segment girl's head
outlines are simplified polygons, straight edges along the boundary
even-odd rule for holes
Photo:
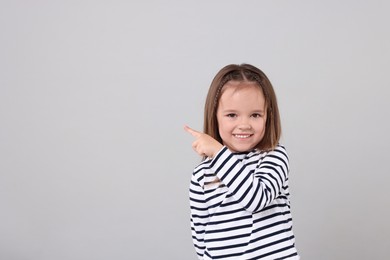
[[[271,150],[275,148],[279,141],[281,133],[281,126],[279,112],[275,93],[271,83],[265,74],[259,69],[249,64],[235,65],[231,64],[226,66],[220,70],[214,78],[210,86],[205,105],[204,124],[204,132],[217,140],[227,146],[232,150],[238,152],[245,151],[256,148],[260,150]]]

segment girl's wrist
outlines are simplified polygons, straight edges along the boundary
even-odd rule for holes
[[[215,158],[218,153],[222,150],[224,146],[221,144],[217,145],[216,144],[215,150],[212,156],[212,158]]]

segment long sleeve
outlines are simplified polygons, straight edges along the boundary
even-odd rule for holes
[[[278,146],[276,149],[265,154],[265,155],[258,164],[255,170],[251,170],[247,167],[248,163],[244,164],[226,147],[221,150],[214,159],[212,163],[212,168],[218,177],[228,188],[231,193],[244,209],[250,212],[256,212],[261,210],[272,202],[281,192],[288,179],[289,166],[287,153],[283,146]]]
[[[284,147],[279,145],[273,151],[263,152],[257,150],[239,153],[233,153],[226,147],[222,148],[215,157],[204,161],[195,168],[191,180],[189,192],[190,197],[191,223],[193,243],[199,259],[291,259],[298,260],[299,256],[295,247],[295,239],[292,229],[292,218],[290,210],[288,179],[289,169],[288,156]]]
[[[191,181],[189,193],[190,199],[191,222],[191,226],[192,238],[195,249],[199,259],[203,259],[205,248],[204,239],[205,231],[205,227],[208,221],[209,216],[208,214],[207,205],[204,196],[204,192],[202,188],[194,176]]]

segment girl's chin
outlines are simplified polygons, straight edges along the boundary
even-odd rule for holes
[[[232,152],[246,152],[250,151],[254,149],[254,147],[250,146],[231,146],[227,145],[228,149]]]

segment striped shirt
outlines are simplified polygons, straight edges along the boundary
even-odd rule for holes
[[[288,184],[289,165],[288,156],[284,147],[279,144],[274,151],[266,152],[260,152],[256,150],[243,153],[232,153],[225,145],[214,158],[205,160],[195,168],[191,180],[189,193],[190,199],[192,239],[199,259],[299,259],[295,245],[290,208]]]

